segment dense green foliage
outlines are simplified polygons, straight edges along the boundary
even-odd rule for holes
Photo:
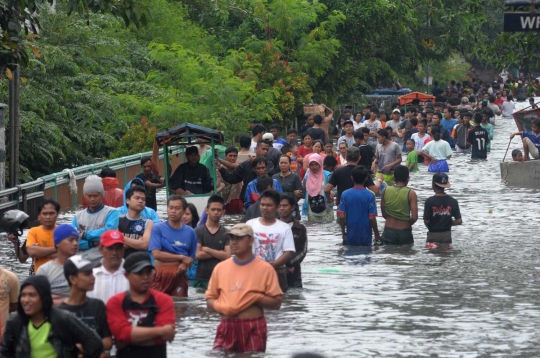
[[[68,14],[76,13],[82,16],[87,16],[91,13],[97,13],[110,14],[123,19],[126,25],[133,24],[137,26],[146,25],[148,18],[148,6],[141,0],[125,0],[121,1],[101,0],[0,0],[0,72],[11,71],[18,64],[26,66],[29,60],[28,47],[24,39],[34,38],[40,33],[41,23],[40,13],[45,9],[50,9],[59,3],[64,6]],[[31,48],[34,53],[38,54],[33,46]]]
[[[29,175],[25,179],[102,159],[151,149],[152,137],[156,132],[186,122],[192,122],[224,131],[228,140],[247,131],[251,122],[280,123],[285,127],[292,124],[305,103],[316,102],[332,105],[358,101],[362,92],[372,86],[390,86],[397,80],[412,87],[424,77],[423,69],[429,64],[445,78],[453,75],[464,76],[462,65],[454,73],[445,61],[459,53],[474,56],[479,48],[477,40],[496,35],[480,0],[436,1],[432,0],[223,0],[210,2],[206,0],[155,0],[147,3],[131,0],[122,3],[136,11],[131,13],[124,8],[99,8],[109,0],[92,1],[93,6],[85,8],[87,0],[76,2],[65,0],[52,11],[42,7],[39,16],[40,36],[17,37],[17,46],[0,48],[0,69],[16,62],[23,64],[21,92],[21,163]],[[0,17],[4,45],[10,41],[8,29],[22,31]],[[0,82],[0,101],[7,102],[7,81],[4,77]],[[468,40],[463,29],[482,32]],[[0,0],[0,9],[9,8],[10,1]],[[131,21],[145,26],[124,26]],[[151,16],[146,18],[146,5]]]

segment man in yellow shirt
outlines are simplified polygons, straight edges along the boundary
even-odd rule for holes
[[[38,219],[41,225],[30,229],[27,236],[26,246],[28,254],[34,259],[34,272],[38,271],[39,267],[55,258],[56,256],[56,250],[54,243],[53,234],[60,209],[60,204],[51,199],[45,199],[39,207]]]
[[[1,334],[5,333],[4,332],[6,323],[8,319],[10,313],[15,311],[17,309],[17,305],[19,292],[19,282],[17,276],[13,273],[3,268],[0,268],[0,314]]]

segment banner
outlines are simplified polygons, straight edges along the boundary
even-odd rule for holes
[[[540,32],[540,13],[516,12],[509,12],[504,14],[504,19],[503,32]]]
[[[529,110],[524,110],[516,112],[513,115],[516,124],[520,132],[525,131],[532,131],[532,121],[540,118],[540,109],[531,109]]]

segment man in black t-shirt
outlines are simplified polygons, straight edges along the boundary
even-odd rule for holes
[[[197,271],[193,285],[196,288],[200,287],[206,289],[214,268],[219,263],[231,257],[231,250],[229,244],[229,238],[225,234],[229,231],[220,224],[220,220],[224,213],[224,202],[223,198],[217,195],[212,195],[209,199],[205,210],[207,214],[207,220],[205,224],[200,226],[195,229],[198,243],[197,247],[196,258],[198,261]]]
[[[169,295],[160,292],[151,288],[152,283],[155,276],[155,270],[147,252],[135,252],[124,261],[125,276],[129,282],[129,289],[113,296],[107,301],[107,319],[110,331],[114,336],[118,347],[117,358],[167,358],[167,350],[166,343],[173,341],[176,331],[176,318],[173,300]]]
[[[177,168],[169,180],[169,185],[171,192],[182,195],[203,194],[212,192],[214,188],[213,180],[207,167],[199,163],[200,157],[197,147],[191,146],[186,149],[185,153],[187,161],[179,166]]]
[[[320,140],[324,142],[326,140],[326,136],[324,130],[319,126],[321,125],[323,121],[323,117],[320,115],[315,115],[313,118],[314,124],[312,128],[308,130],[313,140],[313,141],[318,140]]]
[[[468,132],[467,141],[468,144],[471,145],[472,150],[471,153],[471,159],[487,159],[487,146],[490,141],[489,136],[489,132],[480,125],[482,120],[482,113],[476,113],[474,117],[475,127]]]
[[[461,101],[458,95],[459,95],[457,89],[453,89],[452,92],[451,96],[447,101],[447,105],[453,109],[457,109],[457,106],[460,105]]]
[[[144,184],[146,191],[146,206],[155,210],[157,209],[156,189],[161,188],[165,186],[164,182],[164,178],[158,173],[154,173],[154,165],[150,157],[145,157],[141,159],[141,164],[142,172],[135,177],[141,179]]]
[[[354,136],[355,140],[355,144],[352,146],[358,147],[360,152],[360,160],[358,164],[368,168],[370,174],[373,174],[371,170],[371,166],[374,158],[374,148],[366,142],[369,135],[369,128],[363,127],[356,130]]]
[[[445,188],[449,188],[450,184],[447,175],[443,173],[436,173],[433,177],[432,185],[435,195],[426,200],[424,210],[424,223],[428,229],[427,240],[428,245],[452,244],[451,229],[452,226],[461,225],[462,221],[458,201],[445,193]]]
[[[307,131],[311,129],[313,127],[314,123],[314,116],[310,114],[306,114],[308,115],[305,115],[305,123],[300,129],[298,135],[303,138],[303,137]]]
[[[331,203],[330,193],[337,185],[336,205],[339,205],[339,201],[342,193],[347,190],[353,187],[354,183],[352,177],[352,171],[359,163],[361,159],[359,147],[351,147],[347,149],[347,165],[343,167],[336,169],[330,178],[329,183],[324,188],[328,203]],[[372,191],[376,195],[379,191],[382,180],[377,179],[377,184],[374,183],[372,178],[369,175],[365,183],[365,187]]]
[[[76,255],[69,258],[64,265],[64,274],[70,287],[70,296],[66,301],[60,304],[58,308],[71,312],[91,329],[98,334],[102,341],[104,353],[108,354],[112,346],[112,337],[108,326],[105,305],[101,300],[87,297],[87,292],[94,289],[95,278],[93,274],[93,266],[91,262],[85,259],[80,255]]]
[[[296,129],[292,128],[288,130],[287,131],[286,141],[287,143],[281,147],[281,153],[285,155],[291,151],[290,147],[290,143],[298,141],[297,140],[298,133]]]

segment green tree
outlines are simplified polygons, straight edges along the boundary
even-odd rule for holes
[[[226,58],[229,67],[241,77],[256,81],[258,90],[270,90],[273,94],[273,101],[278,104],[278,113],[269,113],[268,121],[278,120],[288,124],[301,110],[303,104],[311,102],[313,90],[319,79],[329,72],[336,61],[341,42],[334,36],[338,26],[344,23],[346,17],[339,11],[331,11],[322,3],[315,1],[277,0],[268,1],[258,0],[233,1],[229,0],[217,2],[214,8],[205,7],[202,0],[188,0],[184,3],[189,7],[191,19],[199,19],[209,31],[222,41],[223,47],[237,49],[230,51],[231,55]]]
[[[28,65],[29,58],[24,38],[32,38],[40,34],[40,14],[44,8],[54,4],[54,0],[0,0],[0,68],[12,68],[19,63],[24,66]],[[122,18],[127,26],[132,23],[137,26],[145,24],[148,19],[148,8],[142,1],[134,0],[115,1],[111,0],[67,0],[62,3],[66,5],[68,14],[77,13],[81,16],[87,16],[91,13],[97,13],[110,14]]]

